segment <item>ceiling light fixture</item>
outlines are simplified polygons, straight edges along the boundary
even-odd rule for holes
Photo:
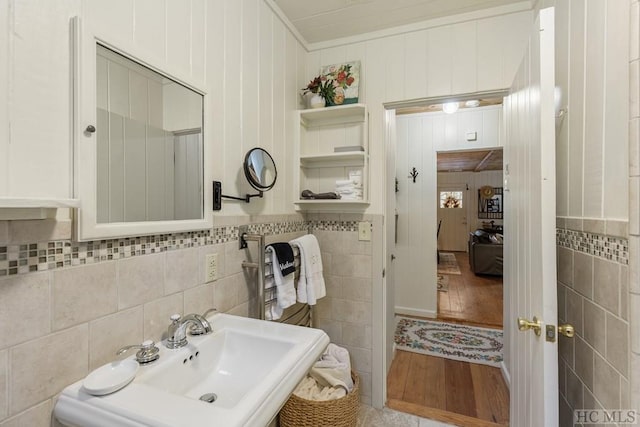
[[[465,106],[469,108],[474,108],[479,106],[480,105],[480,101],[478,100],[470,100],[465,102]]]
[[[448,102],[442,104],[442,109],[445,113],[450,114],[452,114],[458,111],[459,107],[459,103],[457,102]]]

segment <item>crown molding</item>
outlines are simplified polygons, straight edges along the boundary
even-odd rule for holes
[[[292,22],[288,18],[275,2],[274,0],[263,0],[264,2],[274,13],[287,28],[308,53],[309,51],[309,44],[296,28]]]
[[[269,7],[307,52],[311,52],[324,49],[362,42],[419,31],[431,28],[460,23],[532,10],[532,0],[526,0],[506,5],[432,19],[362,34],[315,43],[309,43],[302,35],[275,2],[274,0],[263,0],[265,4]]]
[[[531,2],[526,0],[517,3],[479,10],[475,11],[422,21],[416,23],[404,25],[358,35],[315,43],[307,43],[307,48],[309,52],[351,44],[398,35],[419,31],[427,29],[492,17],[527,11],[531,11]]]

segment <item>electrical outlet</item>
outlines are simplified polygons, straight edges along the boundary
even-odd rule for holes
[[[359,241],[371,241],[371,234],[372,224],[369,222],[363,221],[365,222],[359,222],[358,225],[358,237]]]
[[[211,282],[217,280],[218,276],[218,254],[214,253],[215,254],[207,254],[206,257],[205,267],[206,269],[206,275],[205,282]]]

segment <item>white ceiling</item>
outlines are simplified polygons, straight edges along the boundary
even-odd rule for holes
[[[522,0],[273,0],[292,23],[308,43],[314,43],[362,34],[432,19],[516,3],[522,3]]]

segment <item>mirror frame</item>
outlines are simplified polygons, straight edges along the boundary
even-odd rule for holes
[[[115,34],[101,34],[98,25],[93,25],[87,20],[74,17],[71,24],[72,42],[74,51],[73,70],[73,148],[73,196],[79,199],[81,206],[74,214],[74,240],[80,241],[183,232],[210,229],[213,225],[213,215],[209,208],[212,204],[211,139],[208,134],[212,128],[208,112],[210,111],[209,98],[203,88],[205,82],[194,83],[175,67],[153,58],[128,41],[119,39]],[[96,82],[96,47],[98,43],[179,83],[203,96],[203,153],[202,218],[190,220],[177,220],[101,223],[97,223],[97,140],[96,133],[84,132],[89,125],[95,126],[97,121]]]
[[[278,175],[276,163],[270,153],[266,150],[260,147],[256,147],[251,149],[246,153],[245,158],[243,164],[243,168],[245,176],[247,180],[252,187],[258,191],[263,192],[267,191],[273,188],[277,180]],[[271,161],[273,165],[275,176],[271,185],[267,186],[263,186],[258,183],[254,181],[252,176],[248,169],[249,161],[251,154],[255,151],[261,151],[268,156]]]

